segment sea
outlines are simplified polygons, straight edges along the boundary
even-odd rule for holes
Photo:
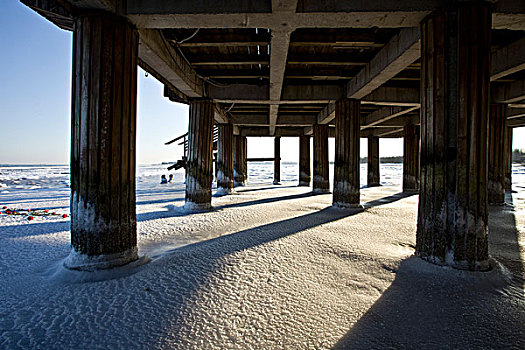
[[[70,188],[70,170],[68,165],[0,165],[0,203],[15,200],[46,197],[69,196]],[[176,171],[167,171],[167,164],[147,164],[137,166],[136,177],[136,191],[140,193],[184,186],[184,173],[183,169]],[[249,162],[248,167],[248,180],[247,185],[268,185],[273,183],[273,162]],[[381,184],[385,186],[402,186],[402,164],[396,163],[382,163],[380,166]],[[281,167],[281,183],[291,185],[298,183],[298,163],[292,162],[282,162]],[[525,187],[525,165],[513,164],[512,171],[513,186]],[[366,186],[367,163],[360,166],[360,181],[362,187]],[[173,181],[167,185],[160,184],[161,175],[168,177],[173,174]],[[333,164],[330,164],[330,177],[333,178]],[[215,188],[215,181],[212,187]]]

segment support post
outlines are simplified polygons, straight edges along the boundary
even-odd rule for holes
[[[213,175],[213,135],[214,105],[211,100],[198,99],[190,101],[189,127],[188,138],[188,153],[186,183],[185,207],[192,210],[207,210],[211,208],[211,195]]]
[[[246,137],[242,136],[234,135],[234,142],[233,146],[234,150],[234,186],[244,186],[247,178],[246,174],[247,164],[246,160],[247,146]]]
[[[137,65],[138,31],[126,19],[108,14],[82,15],[75,20],[73,39],[72,118],[71,133],[71,241],[72,251],[64,263],[67,268],[82,270],[94,270],[116,267],[138,259],[136,227],[135,194]]]
[[[310,186],[311,179],[310,158],[310,136],[304,135],[299,137],[299,186]]]
[[[471,270],[485,270],[489,268],[488,245],[487,155],[488,133],[490,57],[491,10],[489,2],[467,2],[436,12],[424,19],[421,25],[421,176],[416,243],[416,255],[431,262]]]
[[[368,187],[380,186],[380,169],[379,146],[379,138],[371,135],[368,139],[368,163],[367,170],[368,174],[367,179],[367,183]]]
[[[275,137],[274,140],[274,179],[273,184],[275,185],[279,185],[280,183],[280,137]]]
[[[512,158],[513,128],[505,126],[505,131],[505,160],[505,191],[511,191],[512,185]]]
[[[505,201],[505,174],[506,170],[505,157],[505,104],[490,104],[489,127],[489,147],[488,178],[488,198],[489,204],[496,205],[503,205]]]
[[[360,181],[359,172],[360,168],[359,155],[360,137],[360,101],[353,99],[343,99],[337,101],[335,107],[335,125],[336,123],[335,148],[334,177],[333,202],[333,206],[352,208],[360,207]]]
[[[316,124],[314,127],[314,140],[313,183],[313,192],[318,193],[330,193],[329,172],[328,149],[328,125]]]
[[[217,194],[228,194],[232,193],[234,184],[233,157],[233,124],[220,124],[218,128],[217,163],[218,172],[217,173]]]
[[[403,144],[404,148],[403,161],[403,192],[411,192],[418,191],[419,187],[419,127],[412,124],[404,126],[404,137]]]

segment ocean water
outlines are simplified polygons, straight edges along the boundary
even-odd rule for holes
[[[50,196],[60,196],[69,195],[70,178],[68,165],[39,165],[37,166],[0,166],[0,200],[9,198],[34,195],[40,192],[45,192]],[[154,164],[152,165],[141,165],[137,167],[136,176],[137,191],[146,191],[154,189],[166,188],[167,185],[160,185],[160,176],[174,174],[173,182],[167,186],[184,186],[184,171],[180,170],[173,172],[166,171],[167,165],[163,164]],[[273,180],[273,162],[249,162],[248,167],[248,185],[272,184]],[[391,186],[402,186],[402,164],[395,164],[383,163],[380,169],[382,185]],[[281,183],[298,183],[298,163],[284,162],[281,165]],[[513,164],[513,186],[525,187],[525,166]],[[361,186],[366,186],[367,164],[361,164],[360,171]],[[330,164],[330,178],[333,179],[333,164]]]

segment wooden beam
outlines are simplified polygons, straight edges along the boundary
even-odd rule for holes
[[[419,27],[404,28],[386,44],[378,53],[347,85],[347,98],[361,99],[376,89],[410,65],[420,57],[420,32]]]
[[[399,127],[397,128],[403,127],[410,124],[415,125],[420,125],[420,119],[419,114],[414,114],[412,115],[398,116],[398,117],[391,119],[390,119],[379,124],[376,124],[372,127],[374,128]]]
[[[514,73],[525,69],[525,37],[515,42],[492,53],[491,66],[491,76],[490,80],[493,81]]]
[[[417,106],[415,107],[404,108],[402,107],[384,107],[376,111],[371,113],[362,120],[361,125],[361,129],[363,130],[370,127],[380,124],[397,117],[411,112],[420,108]]]
[[[390,106],[419,107],[419,88],[410,88],[388,87],[382,86],[363,98],[362,103],[363,104],[385,105]]]
[[[317,119],[317,123],[320,124],[327,124],[332,120],[335,118],[335,102],[331,103],[330,103],[318,114]]]
[[[204,89],[205,83],[196,73],[186,61],[166,40],[160,31],[149,29],[143,29],[138,31],[140,39],[139,46],[139,58],[155,71],[155,75],[160,75],[168,82],[189,98],[202,97]]]
[[[251,61],[203,61],[191,62],[192,67],[193,66],[214,66],[233,65],[257,65],[259,64],[264,65],[268,65],[270,61],[266,60],[253,60]]]
[[[235,47],[258,46],[262,46],[267,47],[270,43],[263,41],[218,41],[216,42],[186,42],[176,44],[182,47],[187,47],[191,48],[200,47]]]
[[[511,119],[523,117],[525,116],[525,108],[511,108],[507,107],[505,110],[505,115],[507,119]]]
[[[507,121],[507,126],[510,127],[514,128],[519,127],[524,127],[525,125],[525,117],[518,117],[520,118],[515,118]]]
[[[493,102],[500,103],[510,103],[519,102],[525,99],[525,79],[521,79],[505,85],[495,87],[491,89],[492,98]]]

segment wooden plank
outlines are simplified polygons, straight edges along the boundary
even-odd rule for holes
[[[387,121],[406,114],[418,109],[419,109],[419,106],[415,106],[407,108],[401,107],[384,107],[376,111],[371,113],[365,117],[361,127],[362,130],[383,123]]]
[[[495,81],[509,75],[525,69],[525,38],[516,41],[507,46],[500,49],[492,53],[491,64],[491,75],[490,80]]]
[[[404,28],[395,36],[390,41],[347,85],[347,98],[361,99],[395,76],[420,57],[420,34],[419,27]]]

